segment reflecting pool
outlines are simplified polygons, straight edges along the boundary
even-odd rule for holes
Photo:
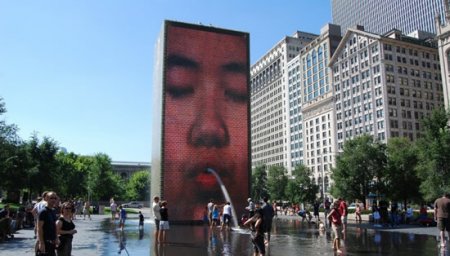
[[[168,243],[161,245],[155,244],[153,239],[154,225],[151,221],[146,221],[143,230],[138,230],[138,220],[128,220],[125,228],[122,232],[116,223],[112,223],[108,220],[103,221],[101,228],[104,233],[102,255],[159,255],[163,256],[174,255],[252,255],[252,247],[248,230],[222,231],[217,228],[210,229],[206,226],[193,226],[171,225],[170,229],[167,234]],[[344,255],[448,255],[448,249],[444,248],[442,250],[437,247],[438,243],[435,236],[383,231],[382,230],[362,228],[355,224],[349,224],[343,244]],[[277,219],[274,222],[270,246],[266,254],[271,256],[302,255],[333,255],[332,240],[330,230],[321,234],[314,224],[303,223],[299,220]]]

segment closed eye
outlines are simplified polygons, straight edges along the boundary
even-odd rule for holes
[[[166,91],[171,97],[175,99],[179,99],[190,95],[194,93],[194,88],[189,86],[190,87],[182,87],[170,85],[168,85],[166,89]]]
[[[226,97],[233,101],[237,103],[245,103],[248,101],[248,97],[247,93],[243,93],[228,89],[226,89],[224,93]]]

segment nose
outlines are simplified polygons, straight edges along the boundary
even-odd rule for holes
[[[227,127],[225,123],[220,109],[225,106],[218,106],[217,103],[210,100],[205,100],[210,102],[202,105],[190,129],[189,134],[189,143],[196,147],[200,147],[213,148],[211,147],[220,148],[229,145],[229,135]]]

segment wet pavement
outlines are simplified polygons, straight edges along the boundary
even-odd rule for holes
[[[95,215],[92,220],[75,220],[78,232],[74,237],[72,255],[88,256],[93,255],[209,255],[252,255],[252,247],[248,230],[226,231],[221,231],[217,228],[211,229],[205,226],[186,226],[172,225],[168,235],[168,243],[161,245],[155,245],[153,238],[154,223],[150,220],[146,220],[143,230],[138,230],[138,219],[128,219],[124,231],[119,230],[117,222],[112,224],[107,215]],[[349,223],[343,245],[345,255],[450,255],[448,248],[439,249],[436,237],[438,233],[436,227],[402,226],[394,228],[375,228],[367,223],[361,224]],[[329,230],[323,234],[318,231],[315,225],[301,222],[298,217],[280,216],[274,223],[271,244],[266,255],[278,256],[293,255],[333,255],[332,244],[332,238]],[[8,241],[0,242],[0,256],[33,255],[34,235],[32,229],[18,230],[14,239]]]

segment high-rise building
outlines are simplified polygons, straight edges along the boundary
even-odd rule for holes
[[[397,29],[402,31],[406,34],[416,30],[420,30],[432,33],[436,33],[436,28],[434,18],[436,14],[443,14],[446,5],[448,5],[448,0],[357,0],[332,0],[332,15],[333,23],[340,25],[342,29],[342,33],[345,33],[347,29],[359,25],[364,26],[365,30],[373,33],[380,34],[386,33],[392,29]]]
[[[291,60],[288,64],[289,130],[288,142],[288,169],[292,169],[299,164],[303,164],[307,166],[311,169],[314,180],[321,188],[321,193],[327,193],[329,182],[329,171],[333,165],[333,152],[335,151],[333,99],[332,96],[331,71],[328,67],[329,61],[341,39],[340,27],[332,24],[327,24],[322,28],[319,36],[304,47],[303,47],[298,56]]]
[[[361,134],[369,134],[381,141],[385,142],[392,137],[405,137],[414,140],[421,136],[422,129],[420,121],[423,117],[430,114],[433,109],[443,105],[443,93],[438,52],[435,41],[428,38],[416,38],[405,36],[399,31],[395,30],[383,35],[379,35],[355,29],[348,29],[335,53],[330,61],[330,66],[333,71],[333,83],[336,117],[336,125],[337,147],[338,151],[342,150],[344,142]],[[428,35],[427,33],[414,33],[419,36]]]
[[[289,106],[287,91],[288,85],[288,80],[287,63],[299,54],[300,50],[318,36],[314,34],[297,31],[293,36],[287,36],[280,41],[252,66],[250,71],[251,81],[251,135],[252,167],[264,165],[268,166],[291,166],[288,164],[287,149],[288,125],[287,125]]]
[[[443,86],[445,105],[446,109],[450,109],[450,62],[449,64],[450,58],[450,12],[447,8],[445,16],[446,23],[441,23],[441,17],[436,17],[437,36],[438,42],[438,48],[441,67],[441,71]]]

